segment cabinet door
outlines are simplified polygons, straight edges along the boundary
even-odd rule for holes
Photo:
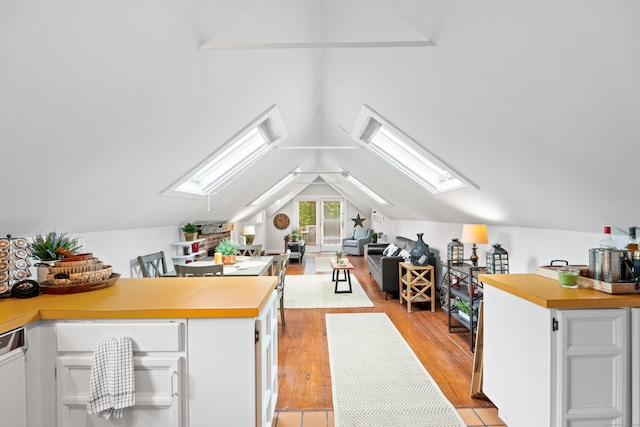
[[[557,371],[555,392],[557,409],[556,413],[556,426],[582,426],[603,425],[630,425],[630,389],[628,357],[630,353],[629,332],[629,308],[614,309],[564,310],[557,311],[558,329],[556,339],[556,367]]]
[[[631,327],[631,343],[632,347],[631,354],[631,385],[632,389],[631,394],[632,421],[631,425],[636,425],[640,426],[640,308],[632,308],[631,313],[632,320]]]
[[[271,425],[275,409],[278,393],[278,340],[277,299],[275,299],[276,294],[275,291],[265,309],[256,322],[257,339],[256,348],[256,380],[257,426],[262,427],[267,427]]]
[[[126,409],[124,419],[103,419],[87,413],[88,390],[92,359],[91,355],[83,354],[81,355],[67,355],[58,357],[58,427],[101,427],[116,426],[139,427],[171,427],[186,426],[181,420],[180,407],[181,392],[180,379],[184,377],[182,357],[169,355],[162,357],[134,356],[135,394],[135,406]]]
[[[95,427],[118,426],[143,427],[175,427],[186,426],[186,350],[185,335],[186,321],[181,319],[168,319],[149,320],[133,320],[57,321],[55,327],[56,352],[58,427]],[[124,418],[106,420],[87,413],[91,367],[94,349],[99,338],[106,335],[119,336],[127,336],[132,340],[135,383],[135,406],[126,409]]]
[[[22,349],[16,349],[0,356],[0,424],[4,426],[19,427],[26,427],[26,394],[25,357]]]

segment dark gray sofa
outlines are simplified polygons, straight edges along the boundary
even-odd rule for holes
[[[371,275],[387,297],[390,294],[397,298],[399,291],[399,268],[398,264],[405,259],[398,256],[383,256],[385,247],[368,247],[366,261],[367,267]],[[415,245],[415,241],[398,235],[392,242],[397,246],[410,252]],[[429,264],[434,266],[434,274],[437,266],[437,255],[430,249]]]

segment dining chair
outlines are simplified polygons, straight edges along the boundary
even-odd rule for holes
[[[280,309],[281,322],[283,326],[287,323],[285,322],[284,305],[284,291],[285,283],[286,267],[290,258],[291,251],[289,248],[284,254],[273,256],[276,263],[276,274],[278,278],[278,283],[276,288],[277,292],[277,298],[279,299]]]
[[[180,265],[176,264],[178,265],[174,265],[176,272],[176,277],[194,277],[217,276],[223,276],[223,264],[217,264],[202,266],[194,266],[186,264],[184,265]]]
[[[262,250],[262,244],[256,244],[252,245],[238,245],[238,255],[244,256],[257,257],[261,256]]]
[[[167,271],[164,251],[154,253],[137,257],[138,262],[140,266],[143,277],[161,277],[168,272]]]

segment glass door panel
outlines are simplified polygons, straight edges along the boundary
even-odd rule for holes
[[[295,205],[297,209],[297,216],[301,237],[306,243],[306,250],[312,252],[334,251],[340,248],[342,236],[342,211],[343,201],[329,198],[325,199],[313,200],[298,200]]]
[[[309,246],[313,246],[317,245],[317,218],[318,214],[317,209],[317,202],[310,200],[298,201],[298,215],[301,238],[306,241],[307,250],[309,250]]]
[[[341,201],[331,200],[322,200],[322,250],[329,250],[340,247],[342,234],[341,220],[342,216],[342,205]]]

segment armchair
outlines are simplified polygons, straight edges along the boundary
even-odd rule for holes
[[[352,236],[342,239],[342,249],[343,253],[353,255],[364,255],[364,246],[369,243],[370,243],[373,230],[369,228],[356,227],[353,232]]]

